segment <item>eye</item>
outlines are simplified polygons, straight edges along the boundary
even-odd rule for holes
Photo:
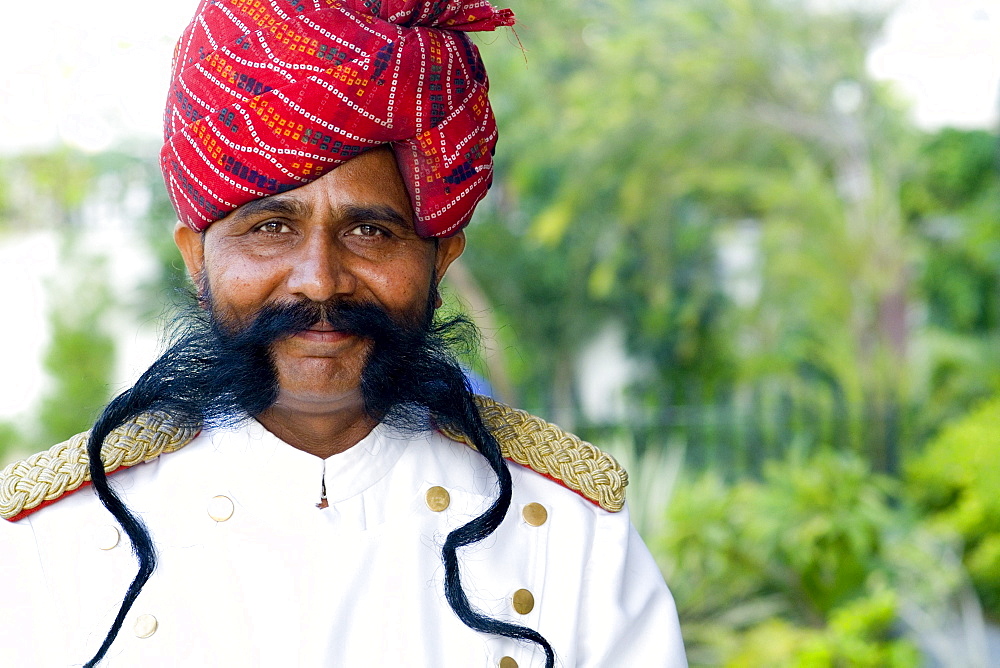
[[[360,224],[356,226],[349,231],[349,235],[368,237],[388,236],[388,233],[380,227],[367,223],[365,224]]]
[[[269,220],[255,227],[256,231],[268,234],[283,234],[291,231],[291,228],[285,223],[279,220]]]

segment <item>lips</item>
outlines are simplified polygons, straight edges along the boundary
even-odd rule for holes
[[[329,323],[323,322],[319,322],[307,329],[299,332],[295,334],[295,338],[318,342],[333,343],[341,341],[350,337],[351,333],[334,329]]]

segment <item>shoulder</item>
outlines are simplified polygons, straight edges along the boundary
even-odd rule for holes
[[[14,522],[90,484],[87,448],[89,433],[84,432],[46,450],[9,465],[0,472],[0,517]],[[102,446],[102,459],[106,473],[110,474],[179,449],[191,441],[197,434],[197,430],[177,424],[165,413],[143,414],[125,423],[110,434]]]
[[[485,424],[498,441],[505,458],[523,466],[575,492],[592,503],[610,512],[619,512],[624,506],[628,474],[613,457],[587,442],[538,417],[482,396],[477,396],[476,401]],[[466,436],[443,429],[444,434],[454,440],[468,444]]]
[[[590,444],[542,419],[482,396],[476,397],[485,424],[497,439],[506,458],[574,492],[606,511],[618,513],[624,506],[628,474],[612,457]],[[81,433],[49,449],[7,466],[0,474],[0,517],[10,521],[17,521],[89,484],[88,433]],[[193,440],[199,430],[180,425],[163,412],[140,416],[127,422],[109,435],[102,447],[102,458],[106,473],[110,474],[180,449]],[[445,436],[460,442],[469,443],[463,435],[445,431]]]

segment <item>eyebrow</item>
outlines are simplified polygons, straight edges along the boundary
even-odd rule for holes
[[[251,201],[243,205],[234,211],[234,219],[238,221],[262,214],[275,214],[293,216],[304,216],[310,213],[308,206],[295,199],[283,197],[277,195]],[[355,222],[379,222],[386,223],[405,230],[413,230],[414,226],[412,221],[405,217],[392,206],[374,204],[372,205],[345,205],[337,212],[338,217],[348,218]]]
[[[307,207],[296,200],[277,195],[250,201],[234,211],[234,218],[238,220],[265,213],[282,214],[291,216],[302,215],[307,212]]]
[[[413,230],[413,223],[394,208],[387,205],[348,205],[343,207],[342,212],[344,216],[356,222],[385,222],[409,230]]]

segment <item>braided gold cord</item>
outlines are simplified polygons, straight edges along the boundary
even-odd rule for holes
[[[89,433],[85,432],[21,461],[10,464],[0,474],[0,518],[9,519],[78,488],[90,480],[86,447]],[[198,430],[174,425],[165,413],[159,412],[140,416],[116,429],[106,438],[101,450],[105,470],[108,474],[121,467],[128,467],[180,449],[194,438]]]
[[[504,457],[558,480],[611,512],[621,511],[625,501],[625,489],[628,483],[628,473],[609,455],[588,443],[554,425],[521,410],[515,409],[483,396],[477,396],[476,401],[485,424],[500,444]],[[448,430],[441,430],[450,438],[471,445],[464,435]]]
[[[476,400],[485,424],[498,440],[504,457],[557,480],[609,511],[616,512],[623,509],[628,473],[609,455],[590,444],[537,417],[478,395]],[[90,480],[86,447],[89,433],[81,433],[45,451],[9,465],[0,474],[0,518],[9,519],[74,490]],[[198,430],[176,426],[164,412],[142,415],[113,431],[105,440],[101,450],[105,471],[109,473],[121,467],[128,467],[180,449],[194,438]],[[450,438],[471,445],[465,435],[444,430]]]

